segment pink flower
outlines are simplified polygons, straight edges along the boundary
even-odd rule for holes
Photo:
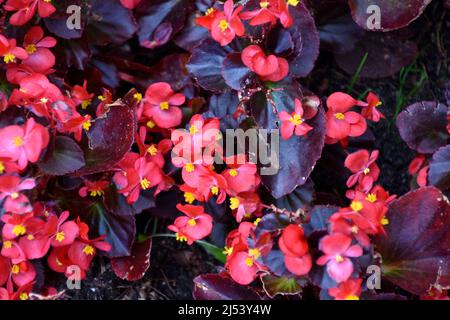
[[[278,57],[271,55],[267,56],[261,48],[257,45],[250,45],[244,49],[242,53],[241,58],[243,62],[250,70],[254,72],[259,76],[262,81],[270,81],[275,82],[279,81],[283,79],[288,75],[289,71],[289,65],[286,59]]]
[[[18,213],[23,213],[30,212],[32,209],[29,199],[20,192],[26,190],[32,190],[35,186],[35,179],[29,179],[21,180],[21,178],[17,176],[12,176],[4,175],[0,177],[0,201],[6,198],[4,205],[4,207],[7,212]]]
[[[305,123],[304,112],[301,102],[296,97],[295,102],[295,108],[294,112],[290,115],[285,111],[280,111],[279,117],[282,122],[281,127],[281,135],[284,140],[288,140],[292,136],[294,132],[298,136],[302,136],[307,135],[308,132],[314,128]]]
[[[10,17],[9,24],[19,26],[24,24],[31,20],[37,10],[40,17],[45,18],[49,16],[56,11],[55,7],[47,0],[8,0],[4,6],[6,11],[15,11],[15,13]]]
[[[169,226],[168,229],[176,233],[177,240],[182,241],[186,241],[190,245],[196,241],[204,238],[210,234],[212,230],[212,217],[204,212],[204,208],[202,206],[184,205],[178,204],[176,208],[186,215],[176,218],[174,224]]]
[[[162,82],[151,84],[148,88],[145,95],[144,109],[144,113],[147,117],[152,118],[156,125],[162,128],[170,128],[178,126],[181,122],[182,116],[182,111],[178,106],[182,105],[185,101],[185,97],[183,94],[174,92],[168,83]]]
[[[350,279],[344,282],[340,283],[338,287],[329,289],[328,292],[330,296],[334,297],[335,300],[359,300],[359,297],[361,293],[361,289],[362,279],[356,278],[358,279]]]
[[[374,182],[378,179],[380,172],[378,165],[374,162],[378,159],[379,151],[377,150],[373,151],[370,155],[367,150],[362,149],[355,152],[347,156],[344,165],[353,173],[347,181],[347,187],[353,187],[357,183],[359,184],[359,188],[364,192],[368,192],[372,187]]]
[[[367,106],[363,107],[363,108],[361,113],[364,118],[377,122],[381,119],[386,117],[377,109],[382,103],[378,97],[378,96],[371,92],[367,96],[366,100],[367,102]]]
[[[319,247],[325,253],[317,260],[317,264],[322,265],[327,264],[327,272],[332,279],[339,283],[343,282],[349,279],[352,274],[354,269],[353,264],[349,257],[360,257],[363,253],[362,248],[358,245],[351,245],[352,239],[345,235],[337,233],[326,236],[321,239]]]
[[[40,27],[36,26],[29,29],[29,30],[25,36],[23,45],[25,49],[29,56],[22,64],[32,69],[36,73],[40,73],[47,74],[51,68],[55,65],[55,57],[52,52],[48,48],[53,48],[56,44],[56,39],[48,36],[44,38],[44,30]]]
[[[34,118],[29,118],[24,126],[13,125],[0,129],[0,158],[9,158],[13,161],[18,161],[18,165],[20,169],[23,169],[27,166],[28,162],[37,163],[42,151],[49,144],[49,134],[46,128],[35,122]]]
[[[215,17],[211,25],[211,34],[212,38],[218,42],[223,46],[228,45],[234,39],[236,35],[241,36],[245,34],[245,30],[244,26],[239,17],[239,13],[242,11],[242,6],[238,4],[237,9],[233,10],[234,6],[233,0],[227,0],[224,5],[224,12],[218,12]]]
[[[17,62],[17,58],[18,59],[24,60],[28,58],[28,54],[27,53],[23,48],[19,47],[16,46],[16,39],[8,39],[2,35],[0,33],[0,56],[3,57],[4,62],[8,64]]]

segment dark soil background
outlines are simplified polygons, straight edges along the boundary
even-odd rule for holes
[[[193,279],[199,274],[219,271],[222,266],[218,263],[200,247],[181,244],[170,238],[154,238],[150,267],[143,279],[135,282],[122,281],[115,276],[106,260],[96,260],[86,279],[82,283],[82,289],[67,291],[64,298],[71,299],[192,299]],[[414,37],[419,46],[419,53],[415,62],[416,69],[421,69],[420,73],[410,73],[404,85],[402,109],[415,102],[426,100],[446,102],[446,94],[449,84],[449,65],[447,48],[450,48],[450,22],[441,1],[433,1],[424,14],[412,24],[411,29],[416,33]],[[415,155],[401,139],[395,124],[395,107],[401,96],[398,92],[399,88],[399,73],[391,77],[378,80],[368,79],[358,79],[351,94],[356,97],[369,89],[377,93],[383,102],[381,110],[386,116],[386,120],[370,126],[376,139],[375,147],[381,151],[378,163],[382,172],[379,182],[392,193],[402,195],[410,189],[411,178],[407,172],[408,164]],[[346,91],[352,77],[340,70],[329,53],[322,52],[311,77],[301,82],[319,96],[324,96],[334,91]],[[165,225],[159,225],[159,231],[166,232]],[[425,81],[420,81],[420,75],[425,76]]]

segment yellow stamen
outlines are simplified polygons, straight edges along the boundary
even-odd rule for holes
[[[34,235],[30,234],[28,236],[27,234],[27,239],[31,241],[35,239]]]
[[[146,124],[148,128],[152,129],[157,125],[151,120],[149,120]]]
[[[184,168],[185,168],[186,171],[190,173],[191,172],[193,172],[195,168],[194,164],[190,163],[186,163]]]
[[[11,249],[12,247],[12,242],[10,241],[5,241],[3,244],[3,248],[7,249]]]
[[[187,241],[187,237],[183,235],[180,235],[178,232],[174,235],[176,235],[176,240],[182,242]]]
[[[261,218],[257,218],[254,222],[254,225],[257,226],[262,219]]]
[[[345,119],[345,115],[342,113],[335,113],[335,115],[334,115],[336,119],[340,120],[344,120]]]
[[[359,229],[356,225],[351,227],[351,231],[353,234],[357,234],[359,231]]]
[[[248,253],[251,258],[252,256],[255,260],[259,258],[261,254],[259,250],[260,249],[254,248],[252,249],[250,249]]]
[[[389,222],[388,218],[384,217],[383,217],[380,222],[383,226],[386,225],[390,224],[389,223]]]
[[[146,189],[150,188],[151,184],[150,181],[149,181],[145,178],[141,180],[140,182],[141,188],[144,190],[148,190]]]
[[[40,100],[41,103],[45,104],[49,101],[48,98],[44,97],[43,96]]]
[[[365,168],[363,172],[365,175],[369,174],[371,170],[369,169],[371,168]]]
[[[232,254],[233,252],[233,247],[225,247],[223,252],[222,253],[227,255],[228,256]]]
[[[248,267],[252,267],[254,262],[252,258],[250,257],[249,257],[245,259],[245,263]]]
[[[3,163],[3,162],[0,161],[0,174],[3,174],[5,169],[5,167]]]
[[[21,147],[23,145],[23,141],[22,137],[18,136],[14,138],[13,139],[13,145],[16,147]]]
[[[268,7],[270,3],[267,1],[264,1],[260,2],[260,7],[263,8],[267,8]]]
[[[205,12],[205,16],[207,16],[213,13],[215,10],[214,8],[210,8],[206,10],[208,11]]]
[[[159,104],[161,110],[168,110],[169,108],[169,103],[166,101],[162,102],[161,101],[160,106]]]
[[[36,52],[37,50],[36,46],[34,45],[36,44],[29,44],[25,49],[27,53],[31,55],[32,54]]]
[[[191,204],[195,201],[195,197],[194,194],[193,194],[189,192],[185,192],[184,195],[185,201],[190,204]]]
[[[199,131],[195,125],[191,125],[189,129],[190,134],[193,135],[195,135],[198,131],[199,133]]]
[[[94,197],[99,196],[100,196],[104,195],[104,191],[100,190],[91,190],[90,192],[90,196]]]
[[[237,209],[239,207],[240,203],[239,199],[235,197],[231,197],[233,198],[230,198],[230,208],[233,210]]]
[[[91,245],[87,245],[83,248],[82,252],[87,255],[93,255],[94,253],[94,249]]]
[[[196,224],[197,224],[195,219],[192,219],[188,220],[188,225],[191,226],[196,226]]]
[[[229,25],[229,23],[224,19],[220,20],[220,21],[218,26],[222,32],[224,32],[228,29]]]
[[[92,100],[90,99],[85,99],[87,100],[83,100],[81,106],[82,109],[84,110],[91,104]]]
[[[377,196],[373,193],[369,193],[365,199],[370,202],[373,203],[377,201]]]
[[[361,299],[357,296],[353,295],[349,295],[344,299],[347,300],[359,300]]]
[[[217,186],[213,186],[211,189],[211,193],[214,195],[217,195],[219,192],[219,188]]]
[[[28,294],[25,292],[21,293],[19,296],[20,300],[28,300],[29,298]]]
[[[12,230],[13,234],[16,236],[21,236],[25,234],[26,234],[26,228],[22,225],[15,225]]]
[[[90,120],[86,120],[88,121],[84,121],[82,124],[82,128],[86,131],[89,131],[92,124]]]
[[[15,199],[19,198],[19,193],[18,192],[13,192],[11,195],[11,197],[13,200],[17,200]]]
[[[20,267],[16,264],[14,264],[11,268],[11,273],[15,274],[16,275],[20,273]]]
[[[133,96],[133,98],[137,101],[135,102],[140,103],[142,101],[143,97],[141,93],[135,93]]]
[[[292,117],[289,118],[290,122],[291,122],[295,125],[301,125],[303,122],[303,120],[300,115],[296,114]]]
[[[380,101],[376,103],[378,104],[375,105],[375,107],[378,107],[382,105],[382,102]]]
[[[106,97],[102,96],[104,95],[100,95],[99,94],[98,99],[103,102],[104,101],[106,100]]]
[[[336,255],[335,259],[336,261],[336,262],[340,263],[344,261],[344,258],[340,255]]]
[[[229,172],[230,176],[234,177],[238,175],[238,171],[235,169],[231,169]]]
[[[158,152],[158,150],[156,146],[155,145],[151,145],[147,150],[147,151],[151,156],[155,156]]]
[[[358,212],[362,210],[363,208],[363,204],[359,201],[352,201],[352,202],[350,206],[352,210]]]
[[[58,266],[62,266],[63,265],[59,259],[57,258],[56,257],[55,261]]]
[[[10,53],[9,53],[5,55],[3,59],[6,64],[15,62],[16,57],[14,57],[16,56]]]
[[[62,231],[61,231],[57,233],[55,237],[55,240],[59,242],[62,242],[65,238],[65,233]]]

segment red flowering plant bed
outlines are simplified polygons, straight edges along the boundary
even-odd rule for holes
[[[205,0],[87,0],[81,1],[1,0],[0,185],[1,216],[0,299],[63,299],[70,286],[98,272],[90,268],[102,259],[120,280],[139,281],[158,261],[152,261],[152,240],[165,237],[186,247],[199,245],[217,261],[215,273],[197,274],[191,285],[194,299],[334,299],[338,300],[423,298],[446,299],[450,281],[450,207],[448,199],[450,184],[449,114],[448,101],[421,101],[393,114],[391,106],[382,104],[383,97],[368,87],[359,93],[352,89],[313,93],[307,86],[319,71],[314,68],[321,48],[333,57],[340,68],[356,77],[381,78],[403,72],[414,60],[419,48],[406,27],[420,16],[431,1],[407,0],[394,7],[391,1]],[[401,138],[417,155],[406,169],[412,177],[411,184],[386,190],[380,182],[386,173],[379,165],[382,154],[372,126],[395,119]],[[411,190],[400,197],[395,194],[399,188]]]

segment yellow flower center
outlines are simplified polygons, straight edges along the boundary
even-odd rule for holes
[[[288,0],[287,3],[287,4],[295,7],[296,6],[299,4],[299,0]]]
[[[384,217],[383,217],[380,222],[383,226],[386,225],[390,224],[389,223],[389,222],[388,218]]]
[[[57,258],[55,258],[55,261],[58,266],[62,266],[63,265],[59,259]]]
[[[86,255],[93,255],[94,253],[94,249],[91,245],[87,245],[83,248],[82,252]]]
[[[57,233],[55,237],[56,241],[61,242],[65,239],[65,233],[62,231],[61,231]]]
[[[151,156],[155,156],[158,152],[158,150],[156,146],[155,145],[151,145],[147,150],[147,151]]]
[[[359,229],[356,225],[351,227],[351,231],[353,234],[357,234],[359,231]]]
[[[336,255],[335,258],[336,262],[340,263],[344,261],[344,258],[340,255]]]
[[[292,117],[289,118],[290,122],[291,122],[295,125],[301,125],[303,122],[303,120],[300,115],[296,114]]]
[[[15,62],[16,57],[14,57],[16,56],[10,53],[9,53],[5,55],[3,59],[6,64]]]
[[[189,192],[185,192],[184,194],[184,198],[187,203],[191,204],[195,201],[195,197],[194,194],[193,194]]]
[[[344,120],[345,119],[345,115],[342,113],[335,113],[335,115],[334,115],[336,119],[340,120]]]
[[[229,23],[224,19],[220,20],[220,21],[218,26],[222,32],[224,32],[228,29],[229,25]]]
[[[48,98],[44,97],[43,96],[40,100],[41,103],[46,104],[48,102]]]
[[[194,135],[198,132],[199,132],[198,128],[194,125],[191,125],[189,129],[190,134],[193,135]]]
[[[31,55],[32,54],[36,52],[37,50],[36,46],[34,45],[36,44],[29,44],[25,49],[27,53]]]
[[[251,258],[252,256],[255,260],[259,258],[261,254],[259,250],[260,249],[254,248],[252,249],[250,249],[248,253]]]
[[[380,101],[376,103],[378,104],[375,105],[375,107],[378,107],[382,105],[382,102]]]
[[[166,101],[162,102],[160,104],[160,109],[163,110],[168,110],[169,108],[169,103]]]
[[[195,168],[194,164],[190,163],[186,163],[185,166],[185,170],[190,173],[191,172],[193,172]]]
[[[18,136],[14,138],[13,139],[13,145],[16,147],[21,147],[23,145],[23,141],[22,137]]]
[[[196,224],[197,224],[195,219],[192,219],[188,220],[188,225],[191,226],[196,226]]]
[[[11,249],[12,247],[12,242],[10,241],[5,241],[3,244],[3,248],[7,249]]]
[[[371,168],[365,168],[363,172],[365,175],[369,174],[371,170],[369,169]]]
[[[358,296],[354,295],[349,295],[344,299],[347,300],[360,300],[360,298]]]
[[[363,204],[359,201],[352,201],[352,202],[350,206],[352,210],[358,212],[362,210],[363,208]]]
[[[267,1],[264,1],[260,2],[260,7],[263,8],[267,8],[268,7],[270,3]]]
[[[231,169],[229,172],[230,176],[234,177],[238,175],[238,171],[235,169]]]
[[[230,198],[230,207],[233,211],[234,210],[238,208],[240,203],[239,199],[235,197],[231,197],[233,198]]]
[[[90,196],[94,197],[99,196],[101,196],[105,193],[101,190],[91,190],[90,192]]]
[[[20,272],[20,267],[16,264],[14,264],[11,268],[11,273],[15,275],[19,274]]]
[[[261,218],[257,218],[254,222],[254,225],[257,226],[262,219]]]
[[[211,193],[214,195],[217,195],[219,192],[219,188],[217,186],[213,186],[211,189]]]
[[[245,259],[245,263],[248,267],[252,267],[254,263],[253,259],[250,257],[249,257]]]
[[[12,230],[12,231],[15,236],[21,236],[25,234],[26,232],[26,228],[22,225],[15,225]]]
[[[4,170],[5,170],[5,166],[4,166],[3,162],[0,161],[0,174],[3,174]]]
[[[230,247],[230,248],[226,246],[224,249],[224,251],[222,253],[227,255],[228,256],[232,254],[233,252],[233,247]]]
[[[157,125],[151,120],[149,120],[146,124],[148,128],[152,129]]]
[[[103,102],[104,101],[106,100],[106,97],[102,95],[100,95],[99,94],[98,99]]]
[[[11,194],[11,198],[14,200],[18,198],[19,197],[19,193],[18,192],[14,192]]]
[[[176,235],[176,240],[181,242],[186,241],[187,241],[187,237],[183,235],[180,235],[178,232],[174,235]]]
[[[20,300],[28,300],[29,298],[28,294],[25,292],[21,293],[19,296]]]
[[[208,11],[205,12],[205,16],[208,16],[214,12],[216,10],[214,8],[210,8],[206,10]]]
[[[83,100],[81,106],[84,111],[89,105],[90,105],[92,100],[90,99],[85,99],[87,100]]]
[[[377,196],[373,193],[369,193],[365,199],[370,202],[373,203],[377,201]]]
[[[30,234],[28,236],[27,234],[27,239],[31,241],[35,239],[34,235]]]
[[[150,188],[151,183],[145,178],[141,180],[140,182],[141,188],[144,190],[148,190],[146,189]]]
[[[82,128],[86,131],[89,131],[92,124],[90,120],[86,120],[88,121],[84,121],[82,124]]]
[[[141,93],[135,93],[133,96],[133,98],[137,101],[135,102],[140,103],[142,101],[143,97]]]

